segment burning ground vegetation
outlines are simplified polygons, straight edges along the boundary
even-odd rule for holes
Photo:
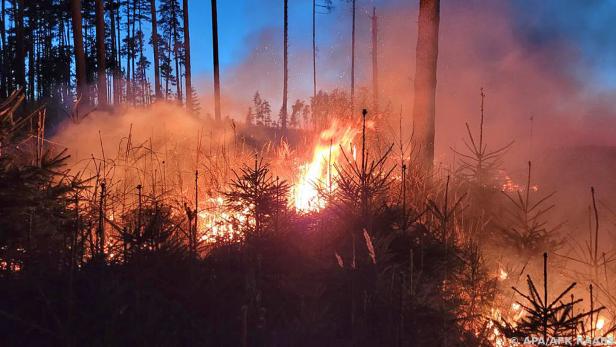
[[[18,112],[23,95],[17,92],[1,105],[0,201],[2,302],[0,309],[2,337],[8,345],[23,341],[35,345],[225,345],[500,346],[552,344],[609,345],[615,330],[614,253],[600,239],[600,209],[594,188],[589,192],[588,229],[581,243],[572,240],[550,216],[554,206],[551,192],[544,192],[533,180],[533,164],[528,161],[526,179],[516,183],[500,166],[511,144],[495,146],[485,143],[483,127],[467,127],[465,151],[456,151],[456,165],[429,170],[419,164],[413,140],[384,130],[382,116],[359,111],[357,117],[333,118],[315,130],[295,134],[294,146],[283,139],[265,141],[254,138],[255,129],[244,129],[232,122],[207,124],[183,114],[179,107],[160,103],[146,109],[122,111],[121,115],[98,114],[72,123],[51,138],[45,138],[44,111]],[[172,111],[175,125],[153,126],[145,130],[143,120],[155,125]],[[119,138],[107,137],[102,133],[111,118],[113,126]],[[68,142],[82,145],[78,148],[64,147]]]

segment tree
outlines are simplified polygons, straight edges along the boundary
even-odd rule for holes
[[[167,80],[176,86],[176,96],[179,101],[183,101],[181,80],[182,78],[182,74],[180,70],[180,66],[181,50],[183,49],[184,45],[181,40],[182,39],[181,34],[183,31],[180,20],[181,11],[178,0],[163,0],[159,11],[161,14],[160,22],[164,36],[168,63],[169,65],[167,73],[173,71]],[[173,60],[174,67],[170,65]]]
[[[263,100],[258,92],[256,92],[253,98],[253,104],[254,114],[256,122],[256,125],[261,126],[265,125],[266,126],[271,126],[271,108],[270,104],[267,100]]]
[[[351,51],[352,49],[351,56],[351,109],[353,113],[354,108],[355,82],[355,28],[356,6],[356,0],[352,0],[352,46]]]
[[[249,107],[246,115],[245,122],[246,125],[253,125],[254,117],[254,115],[252,107]]]
[[[373,113],[378,113],[378,25],[376,13],[376,9],[377,8],[373,7],[373,13],[371,18],[372,28],[372,59],[373,97]]]
[[[0,54],[0,98],[6,97],[7,93],[7,65],[9,64],[8,55],[8,50],[6,36],[6,0],[1,0],[0,25],[0,43],[1,47]]]
[[[189,112],[193,112],[192,95],[191,73],[190,44],[189,23],[188,0],[183,0],[183,9],[184,39],[184,54],[185,76],[186,103],[186,108]]]
[[[13,2],[15,17],[15,80],[16,83],[19,88],[25,88],[25,63],[24,28],[24,0],[18,0]]]
[[[213,57],[214,79],[215,105],[215,121],[221,121],[220,100],[220,88],[219,65],[218,40],[217,10],[217,5],[216,0],[211,0],[212,22],[212,32],[213,38],[212,42],[213,48]]]
[[[438,37],[440,14],[440,0],[420,0],[420,4],[418,24],[418,35],[416,53],[416,67],[414,87],[415,89],[415,96],[413,114],[417,137],[421,152],[422,161],[426,168],[431,168],[433,164],[434,156],[435,120],[435,110],[436,76],[438,49]]]
[[[107,102],[107,96],[106,63],[105,30],[104,7],[104,0],[96,0],[96,30],[97,52],[98,82],[98,104],[101,106],[106,106]]]
[[[263,100],[260,110],[259,110],[262,115],[264,125],[268,127],[272,126],[271,112],[271,108],[270,104],[267,100]]]
[[[310,121],[310,118],[312,114],[312,111],[310,105],[306,104],[303,109],[302,112],[302,116],[303,126],[305,129],[308,125]]]
[[[262,112],[262,104],[263,102],[258,91],[257,91],[253,97],[253,103],[255,112],[254,116],[256,123],[257,126],[263,125],[264,117],[263,113]]]
[[[155,87],[155,95],[157,99],[160,99],[162,95],[161,91],[160,72],[159,42],[159,38],[157,26],[157,21],[156,0],[150,0],[151,22],[152,27],[151,30],[152,31],[151,38],[151,44],[153,48],[154,71]]]
[[[120,98],[121,90],[120,83],[121,75],[119,65],[120,62],[119,57],[118,41],[116,31],[117,26],[116,21],[116,10],[118,9],[119,5],[118,6],[114,0],[108,2],[110,21],[111,47],[111,62],[113,66],[113,80],[112,85],[113,103],[117,106],[120,102]]]
[[[225,203],[229,210],[235,212],[232,217],[243,216],[248,217],[234,222],[240,224],[244,224],[239,227],[244,231],[245,236],[250,239],[259,238],[274,224],[275,218],[278,214],[284,212],[287,207],[286,199],[289,189],[289,185],[283,180],[272,177],[269,167],[260,160],[255,159],[254,167],[244,165],[239,172],[234,172],[235,179],[232,179],[230,191],[225,194]]]
[[[333,8],[332,0],[324,0],[320,3],[316,0],[312,0],[312,48],[313,70],[313,98],[315,98],[317,94],[317,88],[316,65],[316,18],[317,10],[321,9],[325,11],[321,13],[329,13]]]
[[[74,47],[75,61],[76,68],[77,92],[78,99],[87,102],[89,97],[87,90],[86,69],[86,65],[83,41],[82,28],[81,5],[81,0],[70,0],[70,4],[72,23]]]
[[[284,61],[283,74],[284,78],[283,87],[283,95],[282,106],[280,114],[280,121],[282,129],[286,131],[287,123],[287,108],[288,86],[288,0],[284,0]]]
[[[306,106],[304,102],[303,101],[298,99],[295,102],[292,106],[292,110],[289,123],[290,127],[295,128],[299,127],[299,118],[301,115]]]

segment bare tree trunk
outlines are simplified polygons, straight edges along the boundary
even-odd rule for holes
[[[7,80],[6,67],[8,64],[7,53],[9,50],[7,46],[6,33],[6,16],[5,18],[6,10],[6,0],[2,0],[1,5],[1,9],[0,18],[1,22],[0,27],[0,37],[2,49],[0,53],[0,98],[3,98],[7,96]]]
[[[116,34],[116,29],[115,6],[115,1],[112,1],[109,6],[110,14],[111,43],[112,47],[113,77],[113,88],[112,86],[113,101],[114,105],[118,105],[120,100],[119,96],[119,92],[118,81],[120,77],[119,74],[118,62],[119,62],[118,56],[118,52]]]
[[[30,38],[28,41],[28,46],[27,51],[29,55],[28,64],[28,92],[27,94],[30,100],[34,100],[35,96],[35,52],[36,46],[35,39],[36,41],[35,32],[35,26],[31,19],[28,30]]]
[[[376,9],[377,8],[373,7],[372,24],[372,58],[373,98],[373,113],[378,114],[379,103],[378,76],[378,25],[376,13]]]
[[[16,42],[15,67],[15,78],[17,86],[25,89],[26,85],[25,80],[25,55],[24,32],[24,23],[23,16],[24,0],[18,0],[13,4],[18,6],[17,7],[15,22],[15,38]]]
[[[117,6],[117,10],[116,31],[117,35],[116,39],[117,45],[117,58],[116,58],[118,78],[118,100],[120,104],[123,98],[124,90],[124,82],[122,70],[121,44],[122,40],[122,27],[121,23],[122,3],[118,1]]]
[[[440,13],[440,0],[420,0],[420,4],[418,24],[418,34],[416,54],[415,97],[413,114],[418,143],[417,144],[421,146],[420,150],[424,165],[429,169],[433,166],[434,156],[435,122],[435,109],[436,75],[438,51],[438,37]]]
[[[316,99],[317,89],[316,66],[316,0],[312,0],[312,47],[313,69],[313,99],[317,100]]]
[[[72,23],[74,46],[74,50],[76,66],[77,91],[77,95],[81,100],[82,103],[89,103],[89,96],[87,90],[85,56],[83,42],[82,26],[81,7],[81,0],[71,0],[70,3]]]
[[[183,0],[183,10],[184,32],[185,61],[185,84],[186,104],[186,108],[189,112],[193,112],[192,97],[191,67],[190,38],[189,29],[189,25],[188,0]]]
[[[104,8],[104,0],[96,0],[96,7],[95,11],[96,15],[96,34],[97,54],[98,96],[98,105],[104,107],[107,105],[107,90],[106,67],[105,29]]]
[[[158,101],[162,96],[161,90],[160,73],[160,64],[158,36],[157,25],[157,19],[156,0],[150,0],[151,13],[152,33],[152,39],[154,67],[155,89],[155,96]]]
[[[213,54],[214,76],[214,82],[215,104],[215,120],[220,121],[221,119],[220,91],[219,61],[218,42],[218,36],[217,13],[217,7],[216,0],[211,0],[212,16],[212,23],[213,45]]]
[[[132,49],[131,26],[131,16],[130,7],[131,1],[127,1],[126,4],[126,55],[127,53],[126,60],[126,103],[132,102],[132,92],[131,69],[131,62],[130,58],[132,54]]]
[[[137,86],[136,84],[137,78],[135,71],[136,44],[136,32],[137,12],[138,0],[133,0],[132,17],[130,33],[131,38],[130,61],[131,76],[132,80],[131,89],[131,96],[132,104],[136,106],[137,98],[137,91],[135,90]]]
[[[352,0],[352,39],[351,72],[351,106],[352,104],[351,112],[354,112],[355,106],[354,92],[355,86],[355,27],[356,5],[356,0]]]
[[[284,71],[283,75],[284,80],[283,85],[283,96],[281,114],[281,126],[284,131],[287,127],[287,109],[288,87],[288,0],[284,0],[284,60],[283,67]]]
[[[175,64],[176,82],[176,90],[177,98],[180,103],[183,101],[181,82],[182,78],[180,68],[178,47],[179,49],[179,42],[178,37],[179,37],[177,25],[175,23],[172,28],[173,48],[174,60]],[[175,2],[171,2],[174,4],[174,12],[173,10],[174,15],[177,14],[178,9],[175,8]]]

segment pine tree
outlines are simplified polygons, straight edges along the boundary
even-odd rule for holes
[[[256,123],[257,126],[261,126],[264,125],[264,115],[262,112],[262,107],[263,101],[260,96],[259,92],[257,91],[253,97],[254,113],[255,111],[254,116]]]
[[[298,99],[295,102],[292,106],[292,111],[290,119],[290,124],[289,122],[290,127],[295,128],[299,127],[299,119],[303,110],[306,106],[304,102]]]
[[[263,124],[268,127],[272,126],[271,112],[271,108],[270,104],[267,100],[263,100],[261,104],[260,112],[263,116]]]
[[[310,105],[306,104],[303,108],[302,110],[302,114],[303,126],[305,128],[309,125],[311,120],[312,114]]]
[[[165,42],[165,49],[166,57],[162,60],[165,65],[166,72],[167,94],[169,90],[168,85],[169,82],[176,87],[176,96],[178,100],[182,101],[182,84],[181,82],[182,74],[180,70],[180,58],[183,48],[182,38],[181,34],[183,30],[180,20],[181,15],[182,15],[178,0],[161,0],[159,11],[161,15],[160,20],[160,24]]]
[[[249,107],[245,118],[245,124],[248,125],[253,125],[254,117],[253,111],[252,107]]]

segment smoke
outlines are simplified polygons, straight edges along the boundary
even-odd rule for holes
[[[452,148],[464,150],[465,122],[476,132],[479,124],[480,88],[485,89],[485,130],[487,143],[494,149],[515,140],[506,158],[506,169],[519,183],[524,181],[526,161],[533,160],[540,187],[550,188],[557,177],[568,187],[560,199],[564,201],[586,194],[589,184],[597,185],[605,197],[616,189],[605,185],[609,178],[601,166],[614,155],[585,155],[580,149],[570,156],[567,148],[587,146],[587,150],[616,145],[614,105],[609,87],[592,66],[604,67],[614,60],[614,53],[604,52],[603,46],[616,36],[601,31],[612,27],[601,4],[585,2],[542,1],[505,3],[485,0],[464,1],[446,0],[442,2],[438,68],[436,136],[437,161],[449,166],[452,161]],[[356,89],[369,89],[372,84],[370,16],[375,5],[379,23],[379,82],[382,107],[390,112],[389,128],[397,129],[399,113],[403,118],[405,137],[411,134],[417,24],[417,2],[390,0],[386,1],[358,1],[356,24]],[[272,117],[277,117],[282,95],[282,4],[278,1],[261,1],[259,8],[270,8],[273,20],[261,25],[245,38],[242,58],[221,70],[223,115],[242,121],[256,91],[272,103]],[[144,111],[130,110],[122,115],[94,115],[78,125],[69,125],[59,132],[56,140],[74,150],[81,159],[100,147],[99,130],[104,144],[115,145],[126,135],[132,123],[134,134],[143,140],[162,133],[165,139],[194,138],[202,124],[173,105],[159,105]],[[339,1],[332,13],[317,15],[317,79],[319,90],[350,89],[351,19],[349,2]],[[308,3],[291,2],[290,6],[289,69],[289,102],[299,99],[308,100],[312,94],[311,8]],[[213,113],[211,75],[195,77],[200,93],[203,113]],[[585,170],[580,161],[591,157],[599,158],[588,163],[595,170]],[[579,13],[583,20],[571,21],[571,13]]]
[[[580,36],[567,35],[575,31],[562,27],[565,21],[557,19],[585,5],[576,4],[557,11],[555,3],[525,5],[488,1],[442,1],[437,97],[437,153],[444,162],[452,147],[461,147],[465,121],[477,125],[479,116],[479,90],[484,87],[486,94],[486,125],[490,141],[496,145],[516,140],[516,158],[530,157],[531,152],[548,147],[578,144],[614,145],[612,133],[615,129],[609,96],[589,87],[597,81],[590,72],[588,54],[580,44]],[[379,21],[379,65],[381,101],[397,117],[400,109],[410,127],[412,110],[417,22],[417,3],[406,1],[391,0],[387,1],[358,1],[356,21],[356,90],[372,86],[370,15],[375,5]],[[275,118],[280,107],[282,94],[282,23],[275,20],[246,37],[245,44],[247,53],[241,61],[223,70],[223,113],[242,120],[254,92],[259,91],[265,99],[270,100]],[[317,15],[317,80],[319,89],[328,90],[336,88],[350,90],[351,28],[350,3],[336,1],[333,13]],[[305,3],[291,4],[290,25],[290,64],[289,99],[309,99],[312,94],[311,10]],[[211,78],[203,75],[200,84],[204,93],[204,109],[210,111]],[[261,5],[271,8],[273,18],[283,10],[276,1],[266,1]],[[561,14],[551,21],[541,22],[552,9]],[[529,6],[538,11],[528,11]]]

